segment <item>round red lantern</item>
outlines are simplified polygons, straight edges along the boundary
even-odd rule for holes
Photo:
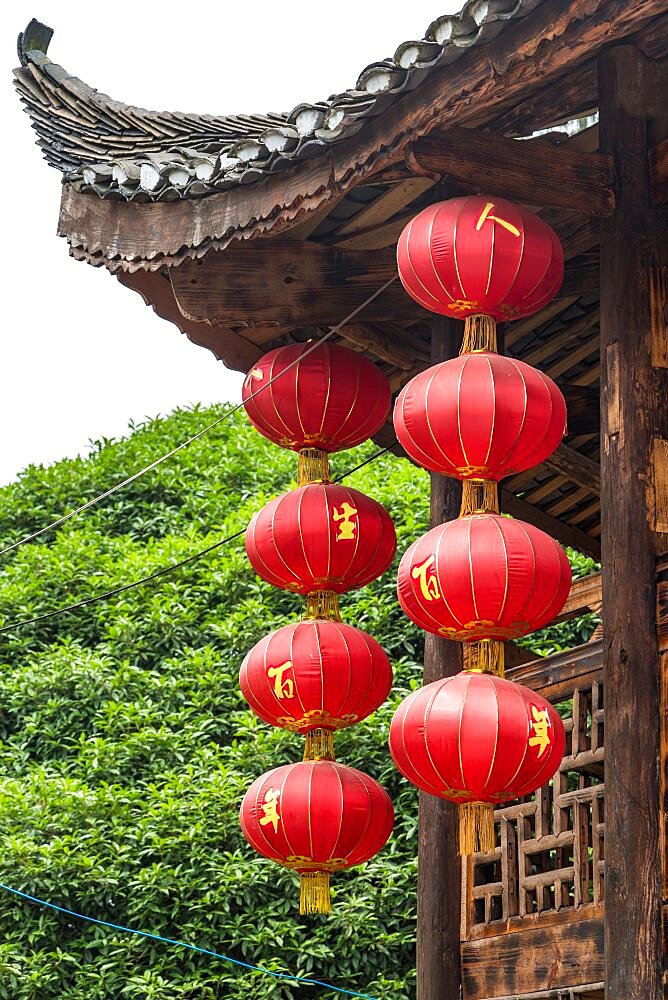
[[[414,377],[401,391],[394,410],[394,426],[399,442],[413,460],[432,471],[462,479],[498,480],[541,463],[557,448],[566,430],[566,405],[561,391],[549,377],[523,362],[489,352],[462,355],[436,365]]]
[[[538,312],[553,298],[563,282],[563,252],[556,234],[543,220],[533,213],[504,199],[482,196],[469,196],[436,203],[427,207],[408,223],[398,241],[397,255],[400,279],[408,294],[430,311],[463,319],[472,315],[488,315],[497,320],[512,320]]]
[[[332,761],[306,761],[276,768],[257,779],[245,794],[240,811],[241,830],[249,844],[264,857],[299,872],[301,884],[300,912],[330,912],[329,874],[358,865],[368,860],[381,850],[391,834],[394,817],[392,803],[387,793],[376,781],[359,771]]]
[[[523,686],[490,674],[464,672],[420,688],[408,696],[396,711],[390,728],[390,752],[399,771],[413,784],[430,794],[462,804],[471,803],[476,805],[460,812],[460,853],[472,853],[477,847],[470,838],[478,839],[481,850],[490,851],[494,848],[493,805],[529,794],[539,788],[557,771],[564,753],[565,733],[562,721],[553,706],[538,694]]]
[[[305,595],[318,591],[341,593],[364,586],[384,573],[391,563],[396,549],[396,535],[391,517],[379,503],[354,489],[331,483],[312,483],[285,494],[270,502],[254,515],[247,529],[245,543],[248,557],[257,574],[274,586]]]
[[[391,688],[392,671],[388,657],[375,639],[350,625],[328,620],[308,620],[284,626],[260,640],[247,655],[241,666],[239,680],[242,693],[255,713],[268,724],[319,737],[308,756],[332,756],[331,731],[350,726],[366,718],[385,701]]]
[[[398,573],[398,597],[403,610],[422,629],[459,641],[510,640],[543,627],[562,609],[570,590],[571,571],[564,549],[548,535],[530,524],[493,514],[484,514],[463,517],[435,527],[412,544],[402,558]]]
[[[356,446],[377,432],[385,423],[390,409],[391,391],[387,378],[379,368],[363,355],[337,345],[325,343],[314,349],[307,343],[290,345],[272,350],[261,358],[247,374],[242,391],[243,404],[250,421],[261,434],[276,444],[294,450],[314,448],[330,453]]]

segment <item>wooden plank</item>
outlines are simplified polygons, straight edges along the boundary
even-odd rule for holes
[[[600,265],[598,255],[592,254],[588,259],[581,261],[575,260],[566,264],[564,270],[564,280],[559,292],[559,299],[578,297],[583,294],[598,291],[599,287]]]
[[[458,825],[457,806],[420,791],[419,796],[418,864],[418,897],[416,951],[417,971],[417,1000],[460,1000],[461,990],[460,951],[461,865],[457,853]],[[424,684],[458,673],[462,668],[462,645],[430,634],[425,637]],[[458,516],[461,500],[461,484],[455,480],[431,473],[430,525],[434,526]],[[456,356],[460,332],[456,321],[445,317],[435,317],[432,321],[432,363]]]
[[[492,192],[497,196],[538,206],[565,208],[593,215],[605,216],[612,212],[614,205],[611,158],[602,153],[590,153],[568,150],[568,142],[556,147],[552,142],[539,139],[525,141],[505,138],[487,131],[450,127],[444,131],[434,130],[429,135],[414,142],[412,148],[413,157],[424,171],[447,177],[478,191]]]
[[[334,235],[338,238],[357,233],[375,226],[379,223],[384,222],[435,184],[434,179],[421,177],[409,177],[399,183],[394,185],[358,212],[337,229]]]
[[[503,511],[534,525],[545,531],[564,545],[572,547],[585,554],[593,556],[598,562],[601,557],[601,547],[599,542],[590,535],[580,529],[552,517],[537,507],[528,503],[506,490],[502,490],[501,506]]]
[[[568,431],[569,436],[593,433],[598,433],[600,424],[600,410],[598,389],[558,380],[556,381],[563,394],[566,402]]]
[[[601,574],[600,572],[579,578],[573,581],[568,598],[560,614],[554,619],[554,623],[565,621],[589,612],[601,612]]]
[[[607,1000],[659,1000],[663,995],[661,923],[661,861],[659,847],[659,698],[654,537],[647,520],[645,484],[659,409],[651,363],[649,287],[648,265],[660,253],[666,263],[668,249],[659,209],[650,208],[647,110],[656,86],[648,60],[633,46],[621,45],[604,50],[599,57],[600,144],[603,151],[614,156],[617,212],[601,224],[601,289],[602,531],[604,546],[602,573],[604,673],[606,713],[606,766],[613,779],[606,784],[605,940]],[[663,126],[668,130],[668,109],[664,103]],[[663,95],[668,89],[668,78],[663,78]]]
[[[549,926],[541,926],[462,943],[463,1000],[474,1000],[530,994],[547,986],[555,990],[600,983],[604,975],[603,944],[603,920],[599,917]]]
[[[656,533],[668,534],[668,440],[656,437],[651,441],[650,468],[647,484],[647,508],[648,522],[652,531]]]
[[[555,451],[544,463],[550,469],[566,477],[566,479],[588,489],[591,493],[600,494],[601,483],[600,478],[600,466],[589,458],[572,448],[562,444]]]
[[[175,299],[169,279],[154,271],[138,271],[133,273],[121,272],[117,276],[121,284],[139,293],[146,304],[151,306],[158,316],[171,322],[195,344],[207,348],[228,367],[245,372],[253,365],[264,352],[258,345],[231,329],[192,320],[182,314]]]
[[[276,239],[239,244],[225,251],[210,253],[200,261],[186,260],[177,268],[169,269],[175,297],[184,316],[196,322],[211,322],[235,326],[251,321],[260,325],[288,317],[291,326],[335,325],[397,273],[394,251],[344,251],[309,242]],[[359,317],[362,322],[412,320],[430,316],[407,295],[398,280],[372,302]]]
[[[668,203],[668,140],[663,140],[649,151],[650,188],[652,204],[657,206]]]

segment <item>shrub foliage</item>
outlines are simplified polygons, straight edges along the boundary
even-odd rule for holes
[[[396,829],[384,853],[358,870],[335,877],[332,918],[299,917],[297,877],[256,856],[242,838],[237,821],[240,797],[256,775],[302,756],[302,738],[268,728],[250,713],[237,688],[238,667],[247,650],[265,633],[300,616],[301,600],[260,583],[248,566],[240,539],[173,573],[107,601],[0,634],[0,813],[2,820],[0,882],[90,916],[192,943],[268,969],[322,979],[375,996],[409,1000],[414,994],[417,792],[394,771],[386,747],[390,718],[399,701],[420,682],[423,639],[396,604],[393,571],[375,584],[342,600],[343,619],[372,633],[392,656],[396,679],[391,699],[371,719],[338,737],[338,757],[381,781],[396,802]],[[295,458],[261,439],[237,413],[185,451],[60,529],[3,557],[0,567],[0,624],[29,618],[146,576],[244,527],[256,508],[294,483]],[[185,950],[75,920],[0,891],[0,1000],[234,1000],[341,996],[319,987],[300,987]],[[89,457],[26,470],[18,482],[0,490],[0,543],[7,544],[95,495],[173,447],[223,411],[194,408],[137,426],[125,441],[95,443]],[[396,520],[400,553],[428,524],[428,477],[408,463],[386,454],[352,476],[349,483],[380,500]],[[544,653],[586,639],[594,624],[587,620],[543,631],[535,647]],[[340,474],[377,450],[370,444],[335,458],[335,474]],[[573,555],[575,573],[590,572],[593,564]]]

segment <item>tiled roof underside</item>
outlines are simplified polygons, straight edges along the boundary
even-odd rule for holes
[[[199,197],[258,179],[298,159],[313,155],[362,130],[368,120],[381,114],[401,93],[418,86],[428,73],[457,61],[470,47],[491,41],[510,21],[528,14],[541,0],[469,0],[458,14],[439,16],[428,28],[423,39],[401,43],[393,57],[368,65],[362,72],[353,88],[317,104],[301,104],[286,114],[216,116],[147,111],[112,100],[66,72],[46,55],[52,31],[33,21],[19,37],[18,49],[21,67],[15,71],[17,89],[30,116],[46,158],[76,189],[115,199],[149,201]]]

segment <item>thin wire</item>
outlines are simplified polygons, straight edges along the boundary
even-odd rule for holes
[[[131,583],[125,584],[106,592],[53,610],[31,618],[11,623],[0,627],[0,633],[11,631],[23,626],[39,622],[115,596],[135,588],[174,571],[187,564],[195,561],[222,546],[235,540],[245,534],[244,528],[175,563],[171,564],[156,571],[145,577]],[[375,453],[355,467],[347,471],[333,481],[340,482],[391,449],[387,447]]]
[[[42,528],[21,538],[0,550],[1,556],[59,526],[140,478],[203,436],[215,427],[227,419],[244,406],[242,401],[196,433],[162,456],[140,470],[94,498],[64,515]],[[248,396],[246,401],[253,399],[294,366],[301,361],[337,332],[360,312],[396,280],[396,276],[386,282],[335,326],[331,328],[320,338],[309,346],[307,350]]]
[[[376,998],[326,982],[273,971],[179,940],[169,938],[91,917],[68,909],[33,896],[0,883],[0,888],[21,898],[78,919],[116,930],[165,943],[197,952],[205,955],[210,956],[240,967],[268,975],[278,979],[309,985],[317,985],[339,993],[368,1000],[376,1000]]]

